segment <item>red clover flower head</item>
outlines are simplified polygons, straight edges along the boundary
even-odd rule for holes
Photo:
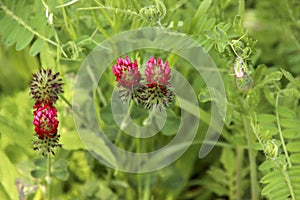
[[[45,103],[37,101],[34,106],[33,108],[35,109],[33,113],[34,114],[34,118],[33,123],[35,126],[35,131],[38,135],[39,139],[45,139],[43,138],[48,137],[52,138],[56,136],[59,122],[57,118],[57,109],[51,104],[53,103],[45,102]]]
[[[169,82],[171,77],[170,73],[172,72],[167,60],[164,64],[162,59],[160,58],[155,59],[151,56],[147,62],[146,65],[145,73],[146,79],[146,86],[141,96],[142,102],[145,108],[150,109],[151,109],[155,106],[159,108],[161,111],[162,107],[168,108],[171,103],[172,103],[173,99],[173,92],[171,83]]]
[[[157,60],[151,56],[149,60],[147,61],[146,66],[145,72],[147,84],[148,86],[153,85],[165,85],[169,84],[171,70],[167,60],[164,64],[161,58],[158,58]]]
[[[171,70],[167,60],[164,64],[163,59],[159,58],[155,59],[152,55],[148,61],[147,60],[145,71],[145,79],[142,78],[141,74],[138,69],[138,65],[135,59],[132,63],[127,55],[125,59],[121,58],[118,59],[116,64],[112,66],[112,71],[115,76],[118,83],[119,91],[120,95],[123,100],[128,101],[129,99],[134,100],[139,104],[143,105],[147,109],[151,109],[156,106],[160,109],[163,107],[167,108],[171,104],[173,100],[173,93],[172,86],[170,82],[171,74],[170,76]]]
[[[121,58],[119,58],[117,62],[112,68],[112,70],[115,76],[116,76],[116,81],[120,84],[118,85],[127,88],[133,88],[138,87],[141,79],[141,74],[138,69],[137,61],[135,59],[132,63],[130,60],[128,56],[127,55],[125,59]]]
[[[50,153],[54,154],[54,147],[61,147],[61,144],[59,144],[59,140],[60,136],[58,133],[58,127],[59,121],[57,118],[57,110],[53,104],[58,100],[58,95],[63,92],[62,85],[63,85],[62,80],[58,77],[59,73],[52,74],[52,69],[42,69],[38,72],[32,75],[32,79],[30,83],[30,87],[32,96],[35,101],[34,109],[33,114],[34,115],[33,124],[35,127],[35,131],[37,139],[34,143],[34,150],[39,151],[43,155]]]

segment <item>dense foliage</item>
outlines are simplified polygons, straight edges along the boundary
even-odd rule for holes
[[[32,74],[42,68],[46,69],[50,68],[62,75],[64,93],[56,104],[58,112],[60,141],[62,148],[57,150],[51,165],[53,179],[51,189],[53,199],[150,199],[194,199],[198,200],[221,199],[239,200],[244,199],[268,199],[272,200],[293,199],[300,199],[300,67],[300,3],[296,0],[237,0],[179,0],[148,0],[144,1],[132,0],[93,0],[87,1],[47,0],[0,0],[0,159],[0,199],[17,199],[21,196],[27,199],[45,199],[47,168],[47,159],[32,150],[34,129],[32,116],[34,103],[29,94],[29,84]],[[210,98],[204,81],[184,60],[173,54],[155,50],[132,52],[130,56],[142,63],[152,55],[169,61],[169,65],[178,71],[189,81],[198,97],[200,108],[200,125],[193,143],[183,156],[171,165],[158,171],[140,174],[133,174],[122,172],[106,167],[93,157],[82,143],[77,133],[73,118],[77,113],[71,104],[74,79],[81,64],[87,55],[104,40],[123,31],[136,29],[142,27],[159,27],[183,33],[193,38],[210,54],[222,75],[227,97],[225,125],[220,138],[212,152],[204,158],[198,159],[198,153],[210,121],[210,108],[212,100],[224,107],[218,100]],[[112,134],[107,136],[121,148],[132,151],[146,152],[163,147],[174,137],[180,117],[179,105],[176,101],[167,109],[168,121],[161,133],[150,139],[138,141],[119,131],[110,115],[111,103],[111,92],[116,85],[115,78],[111,70],[107,70],[96,95],[95,106],[99,113],[99,124]],[[147,116],[142,108],[137,107],[131,115],[137,123],[143,123]],[[236,67],[243,75],[237,77]],[[194,112],[193,108],[186,107],[187,112]]]

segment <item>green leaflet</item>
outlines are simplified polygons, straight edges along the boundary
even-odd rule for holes
[[[286,146],[288,151],[291,152],[300,152],[299,145],[300,145],[300,141],[296,142],[291,142],[286,145],[288,146]]]
[[[271,199],[284,199],[289,196],[290,192],[284,177],[282,173],[278,170],[272,171],[274,172],[269,173],[261,179],[261,182],[267,185],[261,190],[262,195],[266,195],[267,196]]]
[[[265,183],[265,184],[269,183],[273,181],[276,182],[281,182],[279,181],[283,179],[283,176],[281,172],[276,170],[274,171],[270,173],[269,173],[263,177],[260,181],[261,183]]]
[[[276,167],[275,163],[271,160],[270,159],[265,161],[259,166],[259,170],[263,171],[270,170],[275,167]]]
[[[299,129],[285,129],[284,131],[283,129],[283,134],[286,139],[298,139],[300,135],[300,133]]]
[[[25,29],[22,29],[20,33],[19,34],[23,37],[18,37],[17,41],[15,42],[17,43],[16,46],[16,50],[20,51],[21,50],[25,48],[32,40],[34,36],[35,35],[31,32]]]
[[[291,162],[296,164],[300,164],[300,153],[295,153],[290,156]],[[291,152],[293,152],[292,150]]]
[[[49,34],[49,29],[44,29],[47,22],[44,11],[40,8],[40,13],[35,13],[37,17],[32,17],[33,13],[28,11],[34,10],[31,6],[27,6],[28,1],[17,1],[15,5],[11,5],[7,2],[0,4],[0,8],[4,11],[3,16],[0,21],[0,33],[2,36],[2,44],[8,46],[12,45],[16,43],[16,50],[21,50],[28,46],[32,40],[34,36],[37,36],[39,39],[46,40],[52,36],[52,34]],[[31,55],[36,55],[43,48],[34,47],[34,50],[31,50]]]
[[[30,55],[33,56],[37,55],[42,49],[44,44],[44,41],[41,39],[37,39],[33,44],[30,49]]]
[[[280,117],[292,119],[296,119],[297,117],[295,111],[287,107],[283,106],[281,106],[279,105],[277,109],[277,113],[278,112]]]

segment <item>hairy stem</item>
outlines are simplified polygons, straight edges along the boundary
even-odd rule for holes
[[[101,33],[101,34],[107,38],[108,38],[110,37],[106,30],[105,29],[102,25],[100,20],[98,19],[96,15],[95,10],[92,11],[93,18],[96,24],[98,29]]]
[[[143,191],[142,182],[142,178],[143,174],[139,173],[137,176],[138,190],[138,199],[142,199],[143,197]],[[139,152],[140,154],[141,150],[140,138],[136,138],[137,152],[138,154]],[[138,158],[137,163],[138,161],[140,165],[140,161]]]
[[[51,176],[51,155],[49,152],[47,155],[47,177],[46,175],[47,189],[46,193],[47,197],[47,200],[51,200],[52,198],[51,193],[52,195],[51,190],[51,181],[52,183]]]
[[[292,185],[288,172],[286,170],[282,170],[282,172],[284,176],[288,186],[290,192],[291,198],[292,200],[296,200],[296,199]]]
[[[64,24],[66,28],[66,30],[69,35],[72,39],[74,41],[76,41],[77,36],[71,21],[68,16],[64,7],[61,8],[63,17]]]
[[[143,193],[143,200],[149,200],[150,198],[151,193],[150,182],[150,175],[147,175],[147,177],[145,183],[145,189]]]
[[[245,11],[245,0],[239,0],[239,5],[238,10],[239,8],[239,14],[242,20],[243,20]]]
[[[280,92],[278,92],[276,96],[275,110],[276,114],[276,122],[282,146],[285,157],[288,164],[288,168],[292,167],[292,163],[291,163],[290,159],[283,136],[282,130],[281,128],[279,115],[278,110],[279,100]],[[292,200],[295,200],[295,196],[294,192],[289,175],[286,170],[281,167],[279,167],[281,171],[284,176],[288,186],[291,196]]]
[[[94,85],[98,85],[98,81],[96,79],[95,75],[92,70],[91,68],[92,67],[88,65],[87,67],[87,71]],[[96,90],[100,99],[104,106],[104,107],[107,106],[107,102],[105,98],[104,97],[104,96],[100,87],[97,87]]]
[[[286,159],[287,163],[288,163],[288,167],[292,167],[292,166],[286,146],[283,136],[281,127],[280,122],[278,110],[279,99],[280,93],[279,91],[276,97],[276,103],[275,107],[276,117],[276,122],[280,138],[282,146]]]
[[[294,22],[292,23],[297,23],[297,19],[294,17],[293,12],[291,9],[290,5],[289,4],[288,0],[284,0],[284,3],[288,12],[290,19]]]
[[[296,199],[292,185],[289,175],[286,169],[283,167],[281,165],[278,161],[275,160],[273,161],[277,167],[283,175],[285,179],[288,186],[290,192],[291,200],[296,200]]]
[[[293,187],[288,173],[286,170],[282,169],[281,170],[281,171],[284,176],[288,186],[290,192],[291,198],[292,200],[296,200],[296,197],[295,196]]]
[[[244,150],[242,146],[238,146],[236,150],[237,157],[236,168],[237,169],[236,174],[235,186],[236,185],[235,199],[239,200],[240,198],[241,200],[242,183],[242,171],[244,156]]]
[[[255,155],[255,151],[253,148],[253,143],[251,135],[250,130],[249,124],[246,118],[246,116],[243,116],[243,121],[245,129],[246,136],[248,149],[248,153],[250,166],[250,171],[251,189],[251,200],[259,200],[259,188],[257,178],[257,168]]]
[[[130,103],[126,116],[124,117],[120,125],[120,129],[119,130],[117,136],[115,140],[115,144],[116,146],[119,142],[122,134],[122,129],[126,127],[127,120],[128,120],[130,116],[134,106],[134,101],[131,100]]]

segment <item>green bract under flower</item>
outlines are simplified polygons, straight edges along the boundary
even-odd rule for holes
[[[146,108],[149,109],[153,109],[154,107],[158,107],[160,111],[163,107],[166,108],[173,102],[173,98],[174,98],[172,87],[169,85],[161,85],[153,84],[149,84],[141,90],[139,98],[139,102]]]

